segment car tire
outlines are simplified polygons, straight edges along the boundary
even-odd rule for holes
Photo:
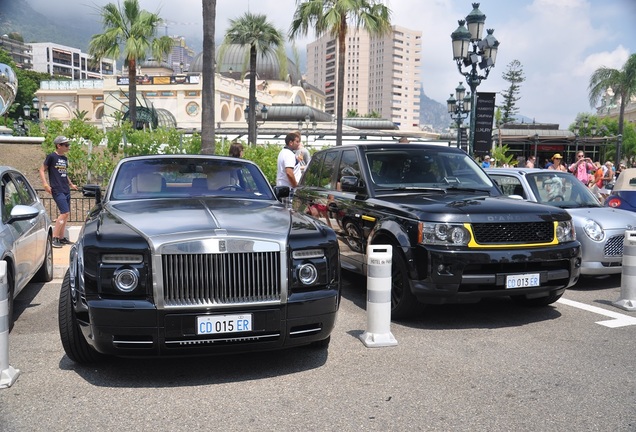
[[[514,302],[523,306],[538,307],[547,306],[559,300],[562,294],[558,294],[557,295],[555,291],[551,291],[548,296],[541,297],[535,298],[528,298],[522,295],[516,296],[510,296]]]
[[[101,359],[102,355],[96,351],[87,343],[82,334],[73,309],[70,284],[70,271],[67,270],[64,277],[60,292],[58,316],[59,329],[62,345],[68,357],[76,363],[85,364],[95,363]]]
[[[397,246],[393,246],[392,258],[391,281],[391,319],[406,319],[412,317],[417,311],[420,305],[410,289],[408,273],[405,261]]]
[[[37,272],[34,278],[34,281],[39,282],[50,282],[53,278],[53,262],[52,239],[50,236],[47,236],[46,250],[44,260],[41,267]]]

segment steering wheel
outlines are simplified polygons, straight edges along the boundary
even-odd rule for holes
[[[548,199],[549,202],[556,201],[565,201],[564,196],[562,195],[557,195]]]
[[[236,184],[234,185],[228,185],[218,188],[219,191],[228,190],[241,191],[245,191],[245,189],[240,185]]]

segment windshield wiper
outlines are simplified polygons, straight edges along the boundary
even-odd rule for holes
[[[486,192],[490,192],[490,188],[482,188],[466,187],[450,186],[446,188],[447,192],[448,190],[459,191]]]
[[[376,192],[397,191],[412,191],[433,192],[438,192],[445,193],[447,189],[436,187],[425,187],[403,186],[392,188],[376,188],[375,190]]]

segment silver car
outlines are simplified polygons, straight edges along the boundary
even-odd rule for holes
[[[616,274],[622,272],[622,261],[625,230],[636,227],[636,213],[602,206],[586,185],[569,173],[543,169],[492,168],[486,171],[506,195],[514,195],[526,200],[551,205],[565,209],[571,214],[578,240],[581,244],[582,256],[581,275],[591,275]]]
[[[52,236],[51,221],[37,195],[35,191],[23,174],[8,166],[0,166],[1,188],[2,198],[0,204],[1,219],[0,224],[0,259],[7,262],[7,266],[9,317],[9,328],[13,326],[13,299],[32,279],[49,282],[53,277]]]

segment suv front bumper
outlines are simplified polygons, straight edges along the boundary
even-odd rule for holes
[[[460,251],[441,248],[419,247],[416,253],[416,258],[411,262],[414,266],[411,274],[425,275],[423,278],[411,278],[411,291],[422,303],[452,303],[475,302],[485,297],[524,295],[528,297],[539,297],[546,296],[553,292],[560,294],[578,281],[581,266],[580,245],[577,241],[556,247],[510,250],[471,250],[467,249]],[[540,278],[540,286],[506,289],[506,275],[538,274]]]

